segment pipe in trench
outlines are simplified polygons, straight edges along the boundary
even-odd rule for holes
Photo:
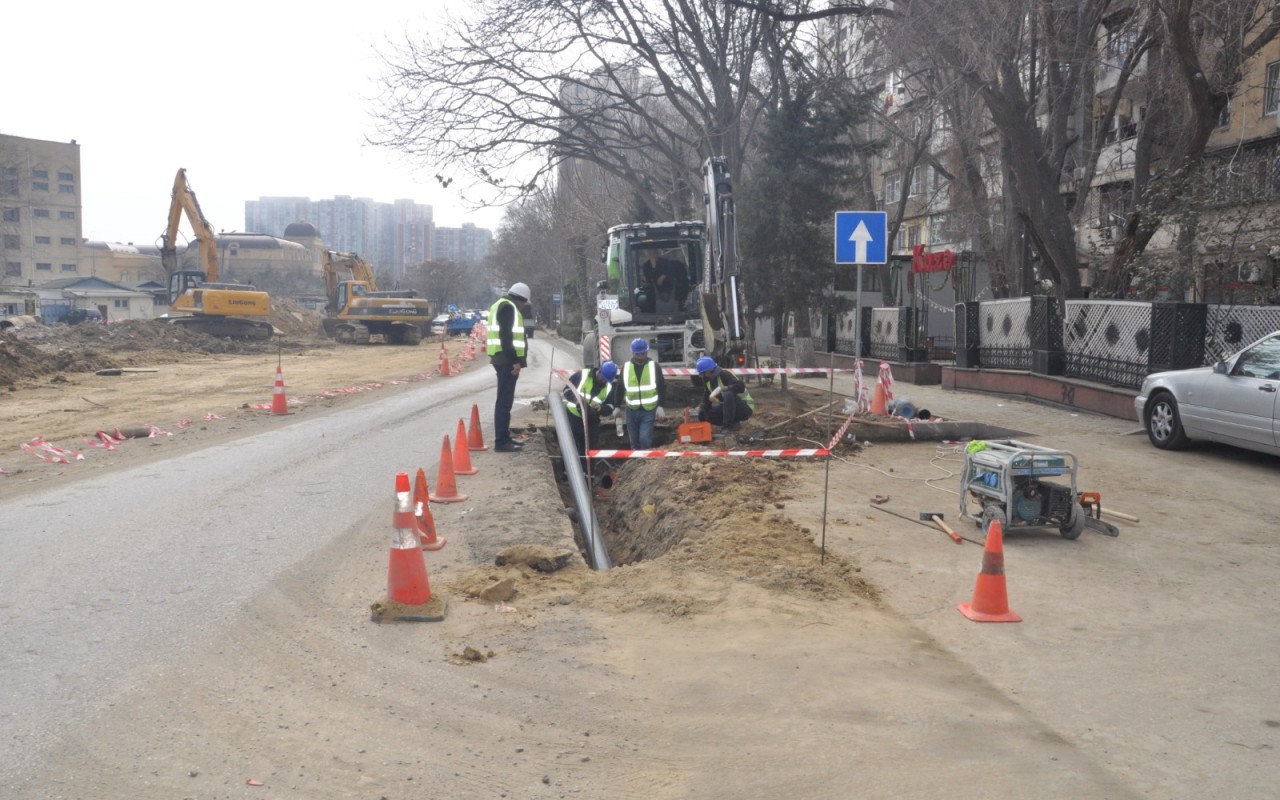
[[[601,535],[588,481],[582,469],[582,460],[578,457],[577,448],[570,426],[572,424],[560,393],[552,390],[547,398],[555,426],[558,441],[572,493],[575,507],[581,524],[591,563],[594,569],[602,570],[611,568],[609,556]]]

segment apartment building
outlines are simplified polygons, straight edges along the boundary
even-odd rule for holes
[[[35,285],[55,279],[74,277],[80,273],[81,239],[81,176],[80,147],[74,140],[65,143],[0,135],[0,256],[4,265],[0,272],[0,285]]]

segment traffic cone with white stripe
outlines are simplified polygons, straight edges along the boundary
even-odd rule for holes
[[[444,598],[432,596],[414,514],[414,506],[407,473],[396,473],[395,492],[396,504],[391,535],[387,590],[386,596],[371,606],[371,619],[376,622],[419,621],[439,621],[444,619],[447,603]]]
[[[474,475],[478,473],[478,468],[474,467],[470,461],[465,422],[459,418],[456,433],[453,452],[453,467],[456,475]]]
[[[290,413],[288,407],[281,367],[278,364],[275,378],[271,410],[271,415],[285,415]]]
[[[444,342],[442,342],[439,367],[440,375],[446,377],[452,377],[452,372],[446,346]]]
[[[1021,618],[1011,610],[1008,603],[1004,569],[1002,525],[999,520],[992,520],[986,538],[980,572],[977,578],[971,602],[958,604],[957,608],[965,617],[978,622],[1020,622]]]
[[[483,437],[477,403],[473,405],[471,412],[470,425],[467,437],[467,445],[469,450],[474,451],[483,451],[488,449]]]
[[[443,537],[437,536],[434,520],[429,508],[429,490],[424,470],[419,468],[415,477],[414,490],[414,507],[417,526],[422,543],[422,550],[437,551],[443,548],[448,541]]]

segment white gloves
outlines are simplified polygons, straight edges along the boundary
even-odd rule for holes
[[[656,418],[661,419],[666,419],[666,414],[665,409],[661,406],[656,407]]]
[[[709,396],[711,400],[715,400],[721,393],[723,389],[722,385],[721,387],[718,387],[711,392]]]
[[[597,410],[601,408],[602,402],[597,398],[592,398],[589,403],[592,408]]]

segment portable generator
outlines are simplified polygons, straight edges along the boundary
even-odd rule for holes
[[[1010,439],[971,442],[966,450],[960,490],[960,515],[980,525],[985,535],[993,521],[999,520],[1004,531],[1021,527],[1057,528],[1064,538],[1077,539],[1086,526],[1086,515],[1080,504],[1076,485],[1077,459],[1072,452],[1046,448]]]

